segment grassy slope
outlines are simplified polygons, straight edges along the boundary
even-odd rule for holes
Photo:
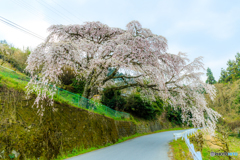
[[[225,84],[215,84],[217,91],[216,97],[214,101],[211,101],[208,95],[206,95],[206,100],[210,108],[214,109],[216,111],[221,114],[224,121],[224,124],[232,128],[233,133],[231,133],[236,135],[236,130],[240,130],[240,80],[234,81],[236,82]],[[239,155],[237,159],[240,159],[240,138],[237,136],[229,136],[228,140],[229,140],[230,151],[233,152],[238,152]],[[221,158],[224,159],[223,157],[211,157],[210,154],[211,151],[217,151],[217,149],[212,148],[205,142],[203,147],[202,156],[203,154],[203,159],[212,159],[212,160],[216,159],[216,160]],[[181,159],[180,156],[182,155],[179,150],[179,145],[183,148],[185,148],[185,144],[180,140],[179,140],[175,142],[174,141],[169,144],[171,145],[174,155],[175,157],[176,155],[176,159]]]
[[[8,77],[8,73],[7,75],[4,68],[4,71],[2,67],[0,67],[0,77],[1,85],[3,85],[3,84],[10,88],[14,88],[14,89],[26,91],[26,88],[25,88],[27,85],[29,83],[20,79]],[[58,98],[60,97],[55,96],[54,99],[56,101],[60,103],[69,103],[69,101],[71,102],[71,99],[69,99],[65,96]],[[130,121],[132,120],[126,119],[124,119],[112,116],[109,116],[104,109],[104,116],[106,116],[110,118],[112,118],[116,120],[121,120]],[[13,70],[15,70],[15,68],[11,67],[11,65],[5,62],[3,66]],[[25,77],[25,75],[20,72],[16,70],[16,73]],[[80,106],[71,103],[72,106],[77,107],[79,107]],[[15,76],[15,73],[11,73],[11,71],[9,71],[9,75],[10,74]],[[91,111],[97,114],[101,114],[100,113],[93,111]],[[100,106],[97,108],[101,107],[102,109],[102,106]],[[87,110],[88,109],[82,108],[83,109]],[[133,121],[135,122],[134,119]]]
[[[173,140],[173,141],[169,143],[170,147],[170,151],[172,154],[172,159],[181,160],[193,160],[192,155],[189,151],[188,147],[185,142],[183,138],[183,140],[180,138],[176,140]]]
[[[240,80],[234,81],[236,82],[225,84],[215,84],[214,86],[216,87],[217,91],[216,97],[214,101],[211,101],[208,95],[206,95],[206,100],[209,106],[209,107],[213,109],[219,113],[223,116],[225,122],[231,125],[233,122],[235,126],[239,126],[240,128]]]
[[[203,160],[226,160],[230,159],[226,156],[216,156],[212,157],[210,156],[210,152],[215,152],[219,153],[220,152],[225,152],[220,148],[222,147],[218,146],[217,147],[213,145],[210,145],[211,143],[212,142],[208,143],[207,144],[207,140],[205,140],[204,143],[202,153]],[[239,155],[237,156],[232,156],[232,159],[239,160],[240,160],[240,144],[239,146],[240,142],[240,138],[236,136],[230,136],[229,138],[228,136],[229,144],[229,151],[232,152],[237,152]],[[195,147],[197,145],[196,142],[192,141]]]
[[[169,143],[173,154],[173,158],[178,160],[193,159],[191,154],[184,140],[180,139],[179,138],[176,142],[175,140]],[[202,156],[203,160],[228,160],[228,157],[224,156],[216,156],[212,157],[210,156],[210,152],[223,152],[221,148],[218,145],[216,148],[216,145],[209,145],[213,143],[210,142],[209,144],[209,140],[206,139],[206,135],[204,135],[204,141],[202,151]],[[232,156],[232,159],[236,160],[240,160],[240,137],[239,137],[235,135],[228,137],[229,143],[229,148],[230,152],[237,152],[238,154],[238,156]],[[197,142],[192,140],[191,137],[195,136],[193,134],[192,136],[188,136],[188,137],[193,145],[194,145],[195,151],[200,151],[199,146],[198,148]]]

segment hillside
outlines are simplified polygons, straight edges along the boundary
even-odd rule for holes
[[[222,115],[223,121],[227,123],[232,129],[236,129],[240,127],[240,84],[240,80],[237,80],[237,81],[226,83],[225,84],[221,83],[214,84],[217,90],[217,91],[216,97],[213,103],[209,98],[207,94],[206,96],[207,102],[209,106]]]
[[[8,156],[21,156],[17,158],[23,159],[24,157],[33,158],[40,157],[44,159],[51,159],[58,155],[66,154],[70,155],[69,153],[75,154],[76,149],[82,152],[86,149],[114,144],[124,137],[130,137],[140,133],[151,133],[166,128],[176,127],[176,124],[169,122],[164,114],[157,120],[149,121],[139,118],[128,120],[124,119],[120,120],[110,118],[100,114],[87,110],[72,106],[70,103],[56,100],[53,106],[46,105],[47,100],[42,102],[41,110],[39,113],[39,108],[35,105],[33,105],[36,95],[32,94],[28,99],[24,91],[24,87],[27,83],[24,78],[24,76],[16,76],[15,72],[8,72],[0,67],[0,100],[1,126],[3,126],[0,131],[0,150],[3,150],[0,155],[0,159]],[[17,154],[13,155],[10,153],[15,150]],[[11,75],[15,75],[15,77],[8,76]]]

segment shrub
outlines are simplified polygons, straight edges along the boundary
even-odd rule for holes
[[[175,109],[170,106],[166,106],[168,107],[165,107],[165,110],[167,114],[166,116],[169,121],[172,122],[177,125],[182,125],[181,110],[180,108],[177,108],[177,110],[173,110]]]
[[[116,91],[111,90],[113,89],[105,88],[107,90],[102,96],[101,103],[115,110],[119,110],[124,111],[124,106],[126,103],[125,97],[121,96],[121,91],[118,90]]]
[[[83,91],[84,91],[85,81],[83,77],[81,79],[83,80],[78,81],[74,71],[73,69],[67,66],[66,66],[62,68],[63,74],[59,76],[59,78],[61,81],[62,85],[61,87],[66,90],[68,91],[82,95]]]
[[[176,125],[184,125],[182,124],[186,125],[187,123],[185,120],[184,124],[181,117],[182,113],[182,112],[180,108],[179,107],[175,110],[174,108],[169,105],[165,107],[166,115],[167,119],[171,122]],[[190,120],[189,125],[191,127],[193,127],[192,123]],[[190,117],[191,119],[192,117],[192,116],[190,112],[188,113]]]
[[[112,86],[105,88],[102,96],[101,103],[115,110],[126,111],[140,118],[146,119],[149,120],[156,119],[156,116],[161,114],[163,110],[163,102],[160,98],[156,97],[156,101],[151,103],[150,102],[149,100],[144,100],[140,97],[140,93],[139,93],[141,90],[138,86],[136,92],[131,94],[127,97],[126,98],[121,95],[121,91],[113,91],[111,88]]]
[[[164,103],[159,97],[155,97],[156,101],[154,102],[152,102],[152,104],[154,108],[157,115],[161,115],[163,111],[163,103]]]
[[[60,76],[59,74],[59,78],[62,84],[65,85],[69,85],[73,83],[73,79],[77,78],[76,77],[75,73],[73,69],[67,66],[64,66],[62,69],[63,72]]]
[[[128,97],[126,105],[124,107],[126,110],[139,117],[149,120],[155,119],[157,114],[159,114],[159,109],[156,109],[156,107],[157,103],[153,104],[150,104],[150,102],[142,100],[139,93],[136,93],[132,94]]]

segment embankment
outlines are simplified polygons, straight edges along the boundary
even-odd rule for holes
[[[51,159],[57,156],[61,152],[71,151],[77,147],[87,148],[101,146],[109,143],[113,143],[117,142],[119,138],[129,136],[138,133],[150,132],[162,129],[159,121],[155,121],[137,124],[131,121],[118,121],[89,111],[74,107],[64,103],[55,102],[53,106],[47,105],[47,100],[37,106],[33,106],[33,103],[36,97],[32,94],[27,100],[25,94],[23,91],[5,87],[0,85],[0,153],[0,157],[7,159],[10,159],[12,151],[16,151],[15,155],[19,159],[43,157],[45,159]]]

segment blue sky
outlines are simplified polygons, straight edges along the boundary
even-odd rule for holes
[[[123,0],[119,1],[113,0],[27,0],[0,0],[0,16],[20,25],[44,37],[48,35],[46,31],[49,26],[53,24],[62,24],[66,25],[73,24],[81,24],[86,21],[99,21],[112,27],[116,27],[124,29],[127,23],[133,20],[137,20],[141,23],[143,27],[151,29],[153,33],[166,37],[168,41],[168,52],[176,54],[180,51],[187,53],[191,61],[200,56],[204,57],[205,68],[210,67],[216,80],[219,79],[221,68],[227,68],[226,62],[230,59],[234,59],[237,52],[240,52],[240,30],[238,29],[240,25],[240,1],[234,0],[229,1],[219,0],[159,0],[148,1],[144,0],[139,1],[135,0]],[[19,48],[30,46],[32,49],[42,42],[40,40],[8,26],[0,22],[0,40],[6,39],[10,43]],[[206,81],[206,75],[201,78]]]

